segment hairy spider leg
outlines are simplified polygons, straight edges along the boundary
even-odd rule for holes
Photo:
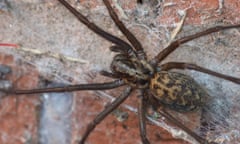
[[[139,126],[141,139],[144,144],[150,144],[150,143],[147,137],[146,126],[146,109],[147,105],[146,94],[145,90],[141,90],[138,102],[138,114]]]
[[[125,53],[135,53],[134,49],[126,42],[115,36],[103,30],[95,24],[91,22],[84,16],[80,13],[73,7],[68,3],[64,0],[59,0],[59,2],[63,4],[75,17],[91,30],[95,33],[107,40],[117,45],[122,46],[118,48],[122,48]]]
[[[238,78],[222,74],[205,68],[199,66],[194,64],[179,62],[170,62],[166,63],[162,65],[160,65],[160,70],[167,71],[171,69],[188,69],[197,71],[218,77],[232,82],[238,84],[240,84],[240,78]]]
[[[115,74],[111,72],[109,72],[105,70],[101,70],[99,73],[104,76],[112,78],[119,78],[119,75]]]
[[[131,87],[127,87],[122,94],[118,97],[108,106],[100,113],[96,116],[92,122],[88,124],[87,129],[84,133],[82,138],[79,143],[80,144],[84,144],[85,142],[85,141],[91,132],[93,131],[97,124],[98,124],[116,108],[124,101],[125,101],[128,96],[129,96],[133,89]]]
[[[103,1],[107,8],[110,15],[114,22],[120,30],[126,37],[132,45],[136,50],[137,54],[140,59],[142,59],[146,60],[146,53],[145,55],[144,50],[141,43],[139,41],[126,27],[118,17],[116,13],[111,6],[111,5],[108,0],[103,0]]]
[[[164,49],[155,57],[151,60],[151,64],[154,66],[158,66],[156,65],[161,62],[164,59],[171,53],[180,46],[180,45],[192,40],[200,37],[203,36],[210,34],[214,32],[217,32],[223,30],[234,28],[240,28],[240,24],[235,24],[237,25],[222,26],[218,26],[211,28],[208,29],[198,33],[188,36],[178,39],[174,41],[168,46]]]
[[[25,94],[33,94],[42,93],[59,92],[70,92],[74,91],[89,90],[104,90],[116,88],[121,86],[125,85],[124,81],[122,80],[114,80],[116,81],[102,83],[86,84],[73,85],[69,85],[64,87],[59,87],[47,88],[43,88],[27,90],[13,90],[15,89],[9,90],[0,90],[0,91],[4,92],[8,94],[14,94],[18,95]]]

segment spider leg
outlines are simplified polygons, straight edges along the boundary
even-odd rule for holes
[[[138,40],[126,27],[118,17],[116,13],[111,6],[111,5],[108,0],[103,0],[103,1],[107,8],[110,15],[114,22],[120,30],[126,37],[136,50],[138,55],[141,59],[145,59],[146,57],[145,53],[143,52],[143,48],[141,44]]]
[[[143,144],[150,144],[150,143],[147,137],[146,130],[146,114],[145,116],[146,112],[146,107],[145,92],[143,91],[141,91],[140,98],[139,97],[138,114],[139,124],[140,134]]]
[[[180,46],[180,45],[192,40],[211,33],[216,32],[223,30],[234,28],[240,28],[240,24],[235,24],[237,25],[222,26],[218,26],[211,28],[208,29],[198,33],[188,36],[178,39],[174,41],[162,51],[155,57],[151,60],[151,64],[154,66],[155,66],[164,59],[171,53]]]
[[[68,92],[84,90],[102,90],[111,89],[125,85],[124,81],[122,80],[117,80],[115,81],[102,83],[88,84],[70,85],[63,87],[45,88],[36,89],[26,90],[13,90],[15,89],[10,90],[0,89],[0,91],[9,94],[16,94],[14,95],[29,94],[43,93],[52,92]]]
[[[166,63],[160,66],[160,69],[166,71],[170,69],[189,69],[205,73],[217,77],[233,82],[237,84],[240,84],[240,78],[238,78],[222,74],[205,68],[198,66],[194,64],[178,62],[169,62],[167,63]]]
[[[101,70],[100,73],[101,75],[112,78],[119,78],[119,75],[118,75],[114,73],[103,70]]]
[[[117,45],[120,45],[123,50],[124,48],[124,51],[133,51],[132,47],[126,42],[115,36],[103,30],[99,27],[93,23],[88,20],[87,18],[77,11],[77,10],[64,0],[59,0],[59,2],[63,4],[71,13],[77,17],[79,21],[80,21],[85,25],[91,30],[95,33],[107,40]]]
[[[190,129],[185,126],[180,122],[176,119],[169,113],[163,109],[159,110],[158,112],[168,120],[170,121],[177,126],[186,132],[196,140],[200,143],[203,144],[217,144],[214,142],[209,142],[206,140],[202,138],[195,133],[190,130]]]
[[[83,135],[83,136],[80,142],[78,143],[80,144],[84,144],[85,141],[91,132],[93,131],[97,124],[98,124],[110,113],[124,101],[125,101],[128,96],[129,96],[132,91],[132,88],[131,87],[127,87],[123,93],[117,98],[107,107],[100,113],[98,114],[92,122],[88,124],[87,129]]]

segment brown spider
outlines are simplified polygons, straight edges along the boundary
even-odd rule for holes
[[[130,95],[132,91],[136,89],[140,91],[138,114],[140,133],[143,144],[148,144],[150,143],[147,137],[146,132],[145,116],[146,108],[150,105],[157,109],[158,107],[163,106],[179,112],[187,112],[199,109],[204,106],[208,95],[198,83],[188,76],[180,73],[168,71],[172,69],[189,69],[201,72],[227,80],[240,85],[240,79],[219,73],[213,71],[190,63],[170,62],[163,64],[158,64],[182,44],[199,37],[222,30],[233,28],[240,28],[240,24],[225,26],[219,26],[205,30],[196,34],[188,36],[175,40],[167,47],[151,60],[147,59],[145,52],[140,42],[136,38],[124,25],[119,19],[110,4],[108,0],[103,0],[103,1],[107,8],[111,17],[120,30],[127,38],[130,44],[106,32],[91,22],[68,3],[64,0],[58,0],[84,24],[91,30],[105,39],[115,44],[110,50],[117,53],[114,57],[111,66],[111,72],[105,71],[101,71],[102,76],[103,75],[117,80],[103,83],[85,84],[73,85],[65,87],[59,87],[38,89],[26,90],[14,90],[4,91],[9,94],[30,94],[50,92],[59,92],[85,90],[104,90],[111,89],[126,85],[127,87],[123,93],[118,97],[103,111],[95,117],[95,118],[88,126],[79,144],[83,144],[89,135],[93,130],[103,119],[120,105]],[[201,144],[211,143],[215,142],[209,142],[196,134],[183,125],[166,111],[163,108],[159,113],[167,119],[175,124],[197,140]]]

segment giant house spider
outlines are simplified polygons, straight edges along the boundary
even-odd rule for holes
[[[146,126],[146,110],[150,105],[157,110],[160,107],[164,107],[158,111],[161,115],[174,124],[185,131],[199,142],[203,144],[210,143],[216,143],[207,140],[199,136],[194,132],[189,129],[180,122],[164,109],[171,109],[178,112],[189,112],[203,108],[208,97],[208,93],[194,80],[189,76],[181,73],[170,71],[173,69],[181,69],[179,70],[187,69],[197,71],[223,79],[240,85],[240,78],[234,77],[216,72],[211,70],[191,63],[173,62],[161,63],[164,59],[182,44],[205,35],[224,30],[234,28],[240,28],[240,24],[214,27],[195,34],[183,37],[174,41],[168,46],[157,54],[153,59],[148,59],[140,42],[125,26],[119,19],[108,0],[102,0],[107,8],[110,15],[114,22],[127,39],[129,42],[124,41],[109,33],[103,30],[95,24],[90,22],[89,20],[64,0],[59,0],[59,2],[67,8],[82,23],[99,36],[114,44],[114,46],[110,47],[110,50],[116,53],[113,59],[110,67],[111,71],[101,71],[101,75],[114,79],[113,81],[101,83],[70,85],[65,87],[43,88],[39,89],[23,90],[14,89],[6,90],[1,90],[7,94],[12,94],[17,95],[56,92],[66,92],[86,90],[104,90],[113,89],[119,87],[126,86],[125,90],[108,106],[100,113],[96,116],[94,120],[88,124],[87,128],[79,143],[80,144],[84,144],[87,138],[98,124],[128,98],[129,95],[134,91],[139,91],[140,93],[138,104],[138,112],[139,126],[141,139],[144,144],[149,144],[150,142],[147,137]]]

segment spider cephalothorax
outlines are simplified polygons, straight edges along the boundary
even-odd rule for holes
[[[139,60],[139,58],[134,54],[128,55],[130,54],[123,53],[122,53],[115,55],[111,64],[111,69],[114,75],[115,73],[116,77],[122,78],[125,82],[134,87],[139,88],[148,88],[149,84],[154,72],[154,70],[150,64],[145,60]]]
[[[111,89],[125,85],[127,86],[123,93],[118,97],[100,113],[95,118],[88,126],[79,143],[80,144],[84,144],[89,135],[102,120],[122,103],[123,103],[133,90],[139,90],[140,94],[138,104],[138,116],[141,140],[145,144],[150,144],[146,134],[146,125],[145,121],[146,115],[146,110],[149,104],[159,107],[163,106],[177,111],[186,112],[195,110],[202,107],[206,102],[208,95],[200,85],[189,76],[179,73],[169,71],[173,69],[189,69],[201,72],[227,80],[240,85],[240,78],[238,78],[226,75],[198,66],[194,64],[177,62],[169,62],[164,64],[160,64],[165,58],[182,44],[199,37],[222,30],[233,28],[240,28],[240,24],[225,26],[219,26],[211,28],[193,35],[187,36],[176,40],[171,43],[164,49],[160,52],[152,59],[148,60],[141,44],[137,39],[125,26],[119,19],[108,0],[103,0],[103,1],[107,8],[111,17],[120,30],[126,37],[131,44],[128,43],[105,31],[90,21],[64,0],[58,0],[84,24],[91,30],[103,38],[113,43],[115,45],[109,49],[116,53],[111,64],[111,72],[104,71],[100,72],[104,75],[118,80],[111,81],[111,82],[87,84],[72,85],[63,87],[48,88],[28,90],[1,90],[7,93],[18,94],[28,94],[48,92],[55,92],[87,90],[102,90]],[[170,114],[163,109],[159,113],[171,122],[184,130],[193,137],[200,143],[204,144],[213,143],[199,136],[182,124]],[[154,98],[154,104],[148,103],[144,100]]]

